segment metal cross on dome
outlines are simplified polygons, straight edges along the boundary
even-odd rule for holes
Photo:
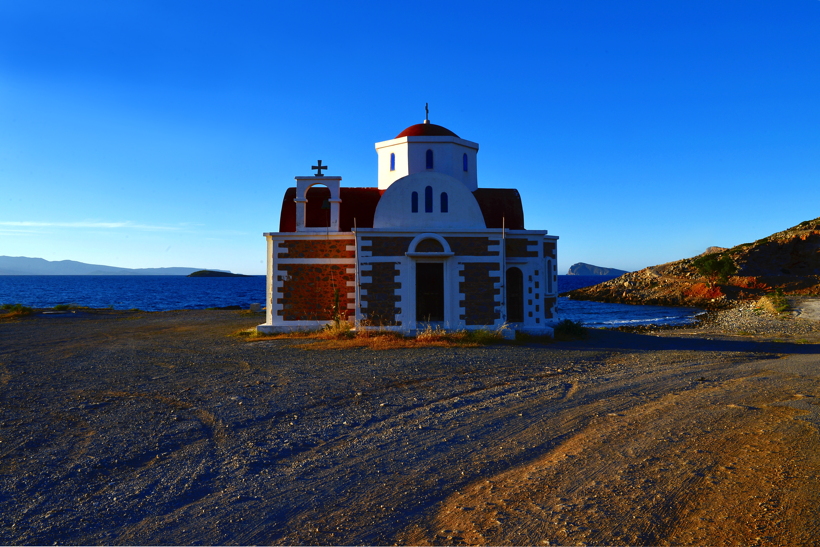
[[[318,165],[310,167],[318,172],[314,175],[316,176],[325,176],[322,172],[323,169],[327,169],[328,167],[322,165],[322,160],[318,160]]]

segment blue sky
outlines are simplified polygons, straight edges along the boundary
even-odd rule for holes
[[[631,270],[695,255],[711,245],[730,246],[751,241],[820,215],[820,1],[624,1],[347,3],[343,2],[76,1],[0,0],[0,255],[67,259],[125,267],[191,266],[264,274],[265,232],[277,230],[283,191],[320,159],[349,186],[376,186],[375,144],[424,119],[424,103],[430,103],[430,119],[479,144],[479,186],[519,188],[524,201],[526,226],[559,235],[559,274],[578,261]]]

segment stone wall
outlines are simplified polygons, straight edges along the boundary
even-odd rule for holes
[[[458,303],[466,311],[460,318],[467,326],[478,325],[491,325],[501,316],[496,309],[496,298],[500,293],[500,289],[494,288],[494,284],[500,282],[500,276],[491,276],[490,271],[499,271],[500,267],[497,263],[464,263],[461,275],[464,279],[459,282],[459,291],[466,297]]]
[[[401,321],[396,321],[396,315],[401,313],[401,309],[396,305],[399,299],[396,293],[400,286],[396,279],[399,273],[397,263],[374,262],[369,265],[371,270],[367,271],[363,267],[361,273],[363,279],[361,285],[362,312],[371,326],[396,326],[401,325]],[[366,277],[370,277],[370,281],[364,281]]]
[[[277,275],[281,276],[283,285],[278,291],[277,303],[282,304],[282,309],[276,312],[286,321],[308,320],[325,321],[333,319],[335,302],[334,287],[338,289],[339,299],[339,314],[345,320],[350,313],[348,306],[348,281],[354,281],[355,274],[347,273],[348,265],[316,264],[280,264]]]
[[[449,237],[445,238],[454,254],[461,256],[499,256],[499,250],[490,250],[489,247],[491,244],[497,247],[497,240],[490,241],[489,237]]]
[[[507,257],[514,258],[519,258],[538,257],[537,242],[525,239],[507,238],[505,241],[505,250]]]
[[[407,237],[363,237],[361,239],[361,251],[365,252],[369,251],[373,257],[396,256],[402,256],[406,253],[413,238]]]
[[[348,246],[354,247],[356,241],[352,239],[329,239],[325,240],[313,239],[299,239],[297,240],[285,240],[280,243],[280,248],[285,247],[287,251],[278,253],[278,258],[355,258],[355,251],[351,250],[346,250]]]

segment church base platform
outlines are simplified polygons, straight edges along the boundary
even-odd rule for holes
[[[261,334],[277,334],[294,332],[317,331],[322,329],[327,325],[333,323],[311,322],[308,324],[286,325],[261,324],[256,327],[257,332]]]

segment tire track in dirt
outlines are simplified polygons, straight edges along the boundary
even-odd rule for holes
[[[780,518],[774,531],[761,527],[753,537],[737,528],[728,533],[725,522],[733,513],[725,509],[725,499],[744,500],[756,494],[794,490],[796,471],[784,472],[778,480],[759,466],[781,460],[782,455],[760,454],[741,462],[721,459],[736,454],[751,431],[763,424],[785,424],[790,433],[783,443],[805,434],[805,426],[794,426],[792,416],[772,407],[741,406],[725,402],[741,397],[754,400],[755,394],[746,377],[718,386],[669,395],[627,411],[624,415],[599,417],[543,455],[523,465],[477,481],[447,498],[426,524],[412,527],[399,536],[400,542],[419,544],[616,544],[739,544],[754,544],[770,538],[804,540],[816,527],[817,519],[797,519],[809,525],[803,530],[786,530],[784,522],[795,522],[794,518]],[[719,469],[741,466],[749,470],[741,482],[750,492],[723,491]],[[806,507],[819,496],[804,489],[795,506]],[[813,460],[800,468],[810,475],[818,462]],[[760,517],[744,507],[754,523]],[[711,515],[709,524],[696,520]],[[816,430],[810,443],[816,447]]]
[[[328,485],[300,506],[293,501],[285,512],[276,513],[276,519],[287,523],[285,528],[307,531],[325,527],[328,522],[350,525],[361,518],[361,514],[370,511],[376,520],[356,526],[363,538],[371,538],[379,532],[380,513],[384,513],[386,505],[407,517],[408,509],[418,504],[423,511],[432,500],[416,498],[419,487],[418,474],[425,474],[418,466],[431,470],[430,476],[435,476],[439,468],[447,466],[448,453],[457,452],[458,458],[483,462],[489,459],[501,457],[503,452],[490,456],[486,446],[475,446],[475,442],[482,442],[482,435],[476,436],[470,417],[484,420],[487,412],[498,413],[497,408],[506,408],[503,414],[493,416],[494,425],[484,422],[484,427],[494,430],[493,440],[502,446],[515,432],[515,428],[503,432],[513,416],[519,416],[518,407],[505,404],[505,399],[519,399],[520,393],[509,381],[443,397],[434,398],[416,406],[400,409],[378,421],[372,422],[317,447],[313,447],[276,464],[289,468],[293,474],[293,482],[298,483],[301,477],[311,476],[311,482]],[[382,461],[387,451],[415,470],[405,478],[391,472],[382,475],[391,485],[385,490],[404,492],[396,499],[384,499],[380,496],[363,493],[373,489],[374,484],[362,483],[343,492],[340,488],[338,478],[358,474],[357,469],[373,469],[375,481],[382,474],[377,470],[389,467]],[[235,539],[241,543],[266,542],[272,522],[262,521]],[[336,507],[331,516],[318,514],[328,509],[313,502],[315,498],[333,499]],[[283,541],[304,542],[304,537],[285,537]],[[422,462],[432,454],[436,454],[430,462]],[[421,452],[414,447],[426,447]],[[333,533],[325,528],[323,534]]]
[[[414,476],[438,476],[448,488],[433,487],[433,491],[441,492],[435,496],[416,494],[417,498],[400,495],[379,504],[380,495],[362,493],[362,488],[355,487],[341,497],[330,488],[313,492],[310,499],[333,499],[333,507],[342,507],[330,518],[325,507],[314,507],[309,500],[301,508],[291,505],[286,514],[277,514],[280,520],[285,519],[289,530],[308,530],[312,523],[331,521],[344,524],[350,536],[363,543],[382,543],[395,540],[379,531],[388,522],[394,526],[405,520],[412,520],[441,501],[448,491],[467,483],[471,477],[504,469],[533,457],[533,453],[543,452],[581,427],[587,419],[614,405],[630,406],[636,403],[615,398],[609,402],[603,394],[629,392],[646,379],[632,375],[617,387],[609,387],[605,381],[594,387],[599,391],[587,393],[583,370],[578,381],[567,381],[552,374],[547,378],[537,378],[530,374],[517,380],[499,383],[493,397],[482,391],[486,397],[460,408],[449,408],[441,402],[457,402],[464,399],[463,394],[431,401],[422,407],[405,410],[380,423],[367,423],[367,435],[346,438],[346,446],[329,444],[309,450],[307,458],[296,464],[304,472],[293,477],[308,475],[312,465],[328,470],[317,478],[312,477],[313,482],[333,484],[348,469],[379,469],[378,457],[365,457],[366,447],[375,445],[382,454],[388,450],[403,460]],[[322,535],[324,531],[279,539],[283,543],[333,543],[333,536]],[[408,445],[426,447],[427,466],[419,468],[417,452],[403,444],[391,443],[396,435],[409,439]],[[417,485],[399,481],[385,483],[383,489],[413,494],[420,490]],[[374,517],[354,533],[350,528],[360,514],[379,515],[384,513],[388,515]],[[270,537],[250,534],[235,539],[243,543],[270,542]],[[397,524],[383,506],[401,508],[402,517]],[[562,422],[557,429],[545,424],[560,413]],[[439,468],[453,467],[453,461],[458,461],[455,472],[442,474]],[[644,387],[643,391],[654,397],[654,389]],[[470,415],[480,427],[463,418]],[[265,526],[261,522],[254,533],[260,533]],[[669,389],[668,381],[658,391]],[[692,382],[685,379],[679,381],[681,385]],[[581,409],[567,413],[569,408]],[[314,462],[326,462],[323,467]]]
[[[28,469],[23,475],[28,485],[20,491],[31,493],[26,497],[28,506],[19,514],[39,513],[45,521],[40,525],[42,535],[56,537],[67,530],[82,528],[71,509],[48,507],[54,503],[54,473],[61,477],[58,488],[64,499],[73,499],[78,506],[91,505],[100,508],[97,518],[108,519],[127,529],[128,523],[152,518],[158,511],[167,511],[181,502],[190,504],[211,494],[217,475],[209,469],[218,463],[226,444],[225,426],[211,413],[173,397],[137,392],[106,391],[94,394],[86,393],[86,399],[97,401],[54,416],[53,422],[60,432],[55,438],[52,431],[42,440],[48,446],[28,447],[28,451],[41,453],[58,450],[50,447],[71,446],[70,452],[56,451],[54,467],[34,470]],[[126,425],[111,421],[109,417],[124,414],[149,416],[157,425],[164,422],[191,423],[179,430],[180,436],[160,426],[146,433],[145,443],[137,444],[124,444],[114,441],[116,428]],[[79,438],[80,443],[67,441]]]

